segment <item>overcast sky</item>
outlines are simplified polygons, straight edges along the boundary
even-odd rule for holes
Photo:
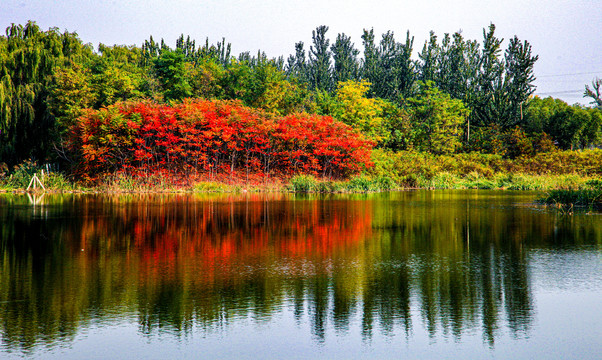
[[[328,34],[332,43],[339,32],[351,36],[357,48],[361,49],[361,36],[363,28],[374,28],[377,37],[388,30],[394,31],[398,41],[404,40],[407,29],[415,37],[414,50],[419,52],[431,29],[439,36],[461,30],[466,38],[482,40],[482,29],[492,23],[496,24],[498,37],[506,39],[502,47],[507,47],[508,39],[515,35],[530,42],[539,58],[535,68],[537,95],[558,97],[570,103],[589,103],[582,96],[585,84],[589,84],[597,76],[602,78],[602,0],[413,0],[380,0],[364,1],[342,0],[260,0],[256,1],[226,0],[56,0],[0,0],[0,27],[5,28],[12,23],[24,24],[28,20],[34,20],[45,30],[51,27],[77,32],[82,40],[97,45],[101,43],[108,45],[120,44],[140,46],[151,35],[157,40],[163,37],[172,47],[180,34],[189,35],[199,43],[207,37],[213,43],[224,37],[232,44],[233,52],[264,50],[269,56],[287,55],[293,52],[295,42],[304,41],[308,50],[311,40],[311,32],[316,26],[325,25],[330,27]]]

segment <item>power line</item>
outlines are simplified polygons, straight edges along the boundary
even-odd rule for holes
[[[581,75],[602,74],[602,71],[596,71],[594,72],[573,73],[561,74],[546,75],[542,75],[538,76],[538,78],[553,77],[573,76],[580,75]]]
[[[580,90],[572,90],[558,91],[552,92],[536,93],[536,95],[546,95],[563,94],[570,94],[579,93],[581,94],[585,91],[582,89],[578,89]]]

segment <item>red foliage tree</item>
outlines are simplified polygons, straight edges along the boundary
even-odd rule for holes
[[[364,167],[371,166],[370,155],[373,144],[350,127],[330,117],[302,114],[295,114],[280,118],[275,118],[259,110],[243,106],[239,102],[225,101],[187,100],[180,104],[170,106],[148,102],[122,103],[96,111],[89,111],[76,122],[70,130],[69,147],[76,161],[76,173],[90,180],[118,171],[127,171],[132,174],[139,175],[157,172],[170,175],[191,173],[213,176],[217,174],[235,174],[271,176],[287,176],[302,173],[333,177],[343,177],[359,171]]]

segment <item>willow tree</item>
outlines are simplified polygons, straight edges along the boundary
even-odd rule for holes
[[[52,136],[55,121],[47,105],[48,85],[55,69],[71,62],[80,61],[91,53],[91,49],[84,46],[75,33],[61,32],[55,28],[43,31],[31,20],[25,26],[13,24],[6,29],[6,36],[0,37],[0,161],[12,164],[28,158],[43,160],[48,156],[54,140]]]

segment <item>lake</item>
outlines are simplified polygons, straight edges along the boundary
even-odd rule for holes
[[[538,192],[476,191],[413,191],[371,194],[325,195],[264,194],[162,195],[0,195],[0,358],[87,359],[114,359],[215,358],[219,359],[296,358],[429,358],[601,359],[602,351],[602,214],[578,211],[571,215],[533,205]]]

